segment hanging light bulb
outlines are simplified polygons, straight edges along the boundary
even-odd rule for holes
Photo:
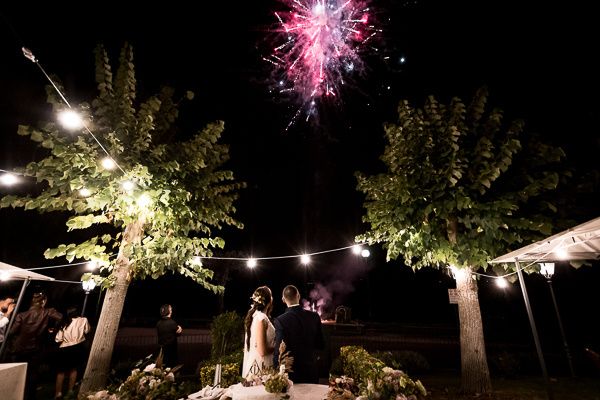
[[[310,262],[310,256],[306,254],[302,254],[304,255],[301,255],[300,260],[303,265],[308,265]]]
[[[357,255],[361,254],[362,250],[362,246],[358,244],[352,246],[352,250],[353,254]]]
[[[108,157],[104,157],[106,158],[102,159],[101,164],[104,169],[111,170],[115,169],[116,165],[115,161],[112,158]]]
[[[0,175],[0,181],[3,185],[10,186],[14,185],[14,184],[18,183],[19,180],[15,174],[9,173],[7,172]]]
[[[150,197],[147,193],[142,193],[144,194],[140,195],[137,201],[137,204],[141,207],[146,207],[150,205],[152,203],[152,199]]]
[[[127,180],[122,183],[122,188],[126,191],[131,191],[135,188],[135,184],[131,181],[129,180]]]
[[[370,251],[367,249],[363,249],[361,252],[361,256],[364,258],[368,258],[370,255]]]
[[[96,269],[99,265],[98,261],[94,260],[87,262],[86,265],[86,269],[90,271],[92,271]]]
[[[555,253],[558,258],[561,259],[565,260],[566,259],[569,257],[568,251],[564,248],[560,248],[556,249]]]
[[[83,197],[88,197],[92,194],[90,190],[89,189],[84,187],[85,188],[83,188],[79,190],[79,194]]]
[[[256,267],[257,263],[257,260],[254,258],[249,258],[246,263],[248,268],[252,269]]]
[[[58,113],[58,119],[61,124],[65,129],[72,130],[78,130],[83,128],[83,121],[80,114],[72,110],[64,110]]]
[[[496,283],[496,284],[499,288],[503,288],[503,289],[508,287],[508,282],[504,277],[500,277],[495,279]]]

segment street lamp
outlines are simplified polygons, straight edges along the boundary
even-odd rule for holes
[[[85,296],[81,314],[82,318],[84,316],[88,298],[89,293],[96,287],[96,282],[92,279],[87,279],[89,280],[82,281],[82,286],[85,292]]]
[[[572,361],[572,357],[570,351],[567,341],[559,311],[553,288],[552,281],[552,277],[555,271],[555,263],[541,263],[541,274],[545,277],[547,282],[549,286],[552,299],[558,322],[561,336],[567,359],[570,371],[572,377],[575,377],[575,374]]]

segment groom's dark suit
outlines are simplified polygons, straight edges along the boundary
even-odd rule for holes
[[[293,371],[289,377],[294,383],[318,383],[317,356],[316,358],[315,350],[323,348],[323,341],[320,316],[317,313],[305,310],[300,306],[293,306],[287,308],[286,312],[274,319],[274,325],[276,332],[276,336],[274,354],[274,365],[278,368],[279,346],[282,340],[286,343],[286,348],[294,358]]]

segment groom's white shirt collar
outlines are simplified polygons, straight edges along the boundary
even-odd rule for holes
[[[288,308],[296,307],[300,305],[298,304],[292,304],[294,305],[289,305]]]

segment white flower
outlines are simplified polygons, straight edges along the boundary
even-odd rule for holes
[[[145,367],[143,371],[145,372],[149,372],[153,370],[155,368],[155,364],[153,363],[151,364],[150,364]]]

